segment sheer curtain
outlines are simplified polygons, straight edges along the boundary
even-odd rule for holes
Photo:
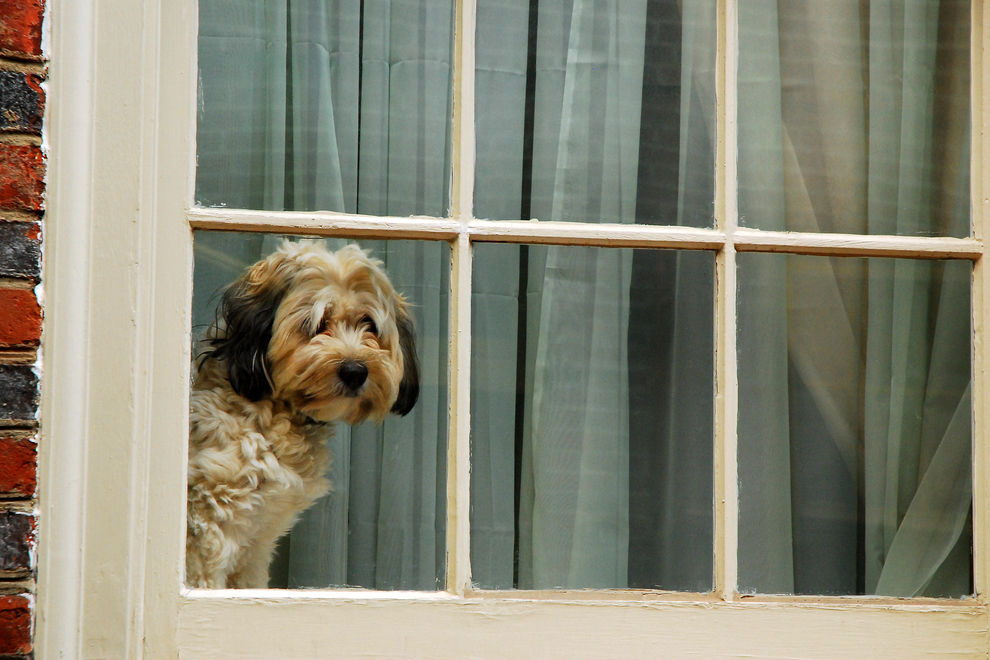
[[[713,261],[710,254],[592,248],[481,245],[475,251],[472,349],[472,559],[475,581],[486,587],[659,587],[705,591],[712,585]],[[960,595],[970,591],[969,263],[963,262],[837,259],[740,255],[740,579],[744,591]],[[968,232],[968,2],[748,1],[740,4],[740,222],[765,229],[967,236]],[[713,225],[715,2],[668,0],[478,0],[476,215],[482,218]],[[196,195],[200,204],[263,209],[326,209],[375,214],[446,214],[449,182],[451,3],[434,0],[311,1],[246,5],[232,0],[201,0],[199,166]],[[378,428],[341,429],[335,440],[334,493],[307,513],[284,546],[274,584],[297,586],[353,585],[436,589],[443,572],[447,248],[431,242],[391,242],[376,246],[396,283],[416,304],[426,388],[413,415]],[[273,246],[274,238],[198,233],[194,316],[200,324],[211,318],[209,295]]]
[[[445,214],[449,181],[450,50],[453,8],[450,1],[308,1],[245,3],[226,0],[200,0],[200,83],[197,200],[201,205],[282,210],[335,210],[376,214]],[[419,403],[406,418],[390,417],[383,426],[339,427],[331,443],[335,458],[332,470],[333,492],[308,510],[284,542],[272,570],[272,586],[308,587],[355,585],[373,588],[441,589],[444,564],[447,303],[449,255],[446,244],[408,241],[361,242],[384,262],[392,282],[413,302],[423,380]],[[250,234],[196,232],[194,322],[200,331],[212,320],[215,293],[251,263],[273,250],[281,238]]]
[[[524,249],[480,246],[476,251],[472,378],[472,555],[475,580],[484,587],[657,587],[705,590],[711,587],[712,310],[714,261],[709,256],[612,249],[530,246]],[[675,2],[526,0],[478,3],[478,164],[475,212],[482,217],[626,223],[711,224],[714,3],[691,3],[681,13]],[[655,136],[658,109],[679,122],[672,132]],[[532,131],[532,151],[527,150],[526,130]],[[533,114],[526,117],[527,93]]]
[[[920,260],[743,257],[740,261],[740,463],[741,467],[740,572],[743,589],[767,592],[963,595],[970,592],[971,424],[969,338],[969,263]],[[886,234],[967,236],[969,232],[968,145],[968,2],[780,2],[756,0],[740,6],[740,210],[744,224],[767,229]],[[827,481],[846,484],[846,494],[831,493]]]

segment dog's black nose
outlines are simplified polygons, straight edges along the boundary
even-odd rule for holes
[[[367,378],[368,372],[367,366],[364,363],[352,360],[348,360],[343,362],[339,365],[337,373],[340,380],[351,392],[356,392],[363,385]]]

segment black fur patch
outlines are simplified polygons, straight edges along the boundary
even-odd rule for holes
[[[275,314],[287,290],[286,282],[281,277],[276,285],[270,279],[264,286],[249,283],[245,276],[230,285],[223,295],[217,310],[218,326],[217,336],[209,340],[211,348],[205,353],[205,357],[219,360],[225,363],[231,385],[235,392],[252,401],[257,401],[271,394],[272,390],[267,375],[269,368],[267,350],[272,337]]]
[[[397,399],[391,410],[398,415],[403,416],[410,412],[418,399],[419,389],[419,367],[415,344],[415,329],[411,318],[400,314],[397,318],[397,326],[399,333],[400,348],[403,354],[404,368]]]

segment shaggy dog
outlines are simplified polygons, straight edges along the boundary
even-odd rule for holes
[[[332,254],[316,243],[286,241],[274,254],[250,267],[222,296],[215,323],[206,334],[206,350],[197,358],[191,396],[187,507],[186,584],[206,588],[265,588],[268,581],[268,568],[278,538],[287,532],[301,513],[331,488],[326,476],[331,459],[326,444],[332,422],[358,423],[370,417],[380,422],[389,411],[405,416],[417,400],[419,387],[412,321],[406,301],[395,291],[377,261],[353,244]]]

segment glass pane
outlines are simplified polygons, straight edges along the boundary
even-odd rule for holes
[[[388,3],[353,0],[277,0],[245,3],[238,0],[200,0],[197,204],[271,210],[328,210],[379,215],[444,215],[448,208],[453,0],[392,0]]]
[[[798,594],[864,594],[957,597],[972,593],[970,261],[836,258],[749,253],[739,255],[739,480],[740,488],[739,579],[742,592]]]
[[[700,226],[712,226],[715,147],[715,105],[716,1],[705,0],[478,0],[476,71],[476,216],[491,219],[528,219]]]
[[[187,582],[194,586],[201,575],[208,586],[264,586],[277,587],[358,586],[368,589],[442,589],[445,566],[445,491],[447,407],[448,244],[437,241],[362,241],[361,246],[382,263],[373,266],[342,239],[313,240],[301,251],[297,238],[247,233],[196,231],[193,312],[196,365],[191,400]],[[298,518],[268,564],[272,542]],[[318,482],[324,474],[330,480],[330,491]],[[329,448],[332,464],[327,467],[323,448]],[[250,280],[240,279],[255,262]],[[410,357],[417,356],[418,380]]]
[[[711,590],[713,558],[713,337],[714,255],[707,252],[481,244],[475,246],[472,322],[471,468],[471,542],[473,581],[482,588],[657,588],[696,591]]]
[[[880,234],[967,236],[970,232],[969,151],[970,137],[970,0],[888,2],[853,0],[793,0],[786,2],[751,0],[739,3],[739,206],[741,224],[759,229]]]

